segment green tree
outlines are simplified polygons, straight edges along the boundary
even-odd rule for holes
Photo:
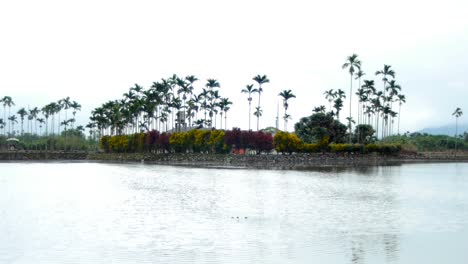
[[[11,117],[11,112],[10,114],[11,108],[11,106],[14,106],[15,104],[13,100],[12,101],[12,97],[8,96],[4,96],[1,100],[2,104],[3,102],[4,112],[4,120],[6,120],[6,108],[8,105],[8,116]],[[11,132],[11,122],[8,123],[10,123],[9,126],[10,134]],[[9,117],[8,119],[10,121],[11,121]],[[5,130],[4,133],[6,136]]]
[[[266,75],[255,75],[257,76],[253,77],[253,80],[258,83],[259,86],[257,90],[258,96],[258,107],[255,109],[261,109],[261,94],[263,91],[262,85],[270,82],[270,81]],[[260,115],[256,115],[257,117],[257,132],[259,128],[259,119],[261,115],[260,113]]]
[[[334,118],[333,114],[329,112],[328,113],[321,112],[315,113],[310,116],[301,118],[298,123],[295,124],[295,133],[306,143],[319,143],[324,144],[330,142],[340,143],[344,142],[347,130],[347,126],[346,126]]]
[[[242,89],[241,92],[244,93],[248,94],[248,98],[249,108],[249,119],[248,117],[249,123],[249,130],[251,130],[251,110],[252,94],[258,92],[258,89],[255,88],[254,89],[252,84],[248,85],[246,85],[246,88]]]
[[[463,113],[460,107],[457,107],[453,113],[452,112],[452,116],[455,116],[456,120],[456,126],[455,135],[455,139],[457,138],[458,130],[458,118],[462,116],[463,114]],[[459,140],[456,140],[455,143],[455,150],[457,150],[457,141]]]
[[[352,93],[353,75],[356,70],[360,71],[361,66],[361,62],[358,58],[358,54],[351,54],[353,55],[347,57],[346,61],[342,66],[343,69],[347,69],[349,70],[350,78],[350,87],[349,100],[350,104],[349,113],[349,118],[353,117],[352,116]],[[349,142],[351,142],[351,125],[349,128]],[[361,76],[363,75],[362,73]]]
[[[21,121],[21,135],[25,134],[24,133],[23,125],[24,123],[24,119],[26,115],[27,117],[28,113],[25,109],[26,108],[22,108],[20,109],[19,109],[17,113],[20,117]]]
[[[293,98],[297,98],[296,97],[292,92],[291,90],[284,90],[278,94],[280,95],[278,96],[282,97],[283,102],[283,106],[285,110],[284,119],[284,131],[287,131],[287,122],[290,117],[287,113],[287,110],[289,105],[288,101]]]

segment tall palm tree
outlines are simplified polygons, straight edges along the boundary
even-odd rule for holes
[[[42,126],[45,122],[44,118],[37,118],[36,120],[39,124],[39,126],[40,130],[39,135],[42,135]]]
[[[10,123],[10,128],[9,126],[10,131],[10,135],[13,136],[14,130],[14,124],[19,122],[17,122],[17,116],[15,115],[11,115],[13,116],[8,117],[8,119]]]
[[[8,96],[4,96],[1,101],[2,101],[4,109],[4,120],[6,120],[6,115],[5,117],[6,111],[6,109],[7,105],[9,109],[8,112],[8,116],[11,116],[10,110],[11,112],[11,106],[14,106],[15,104],[12,99],[12,97]],[[9,117],[8,120],[10,121],[9,128],[11,125],[11,121]],[[11,131],[11,127],[9,130]]]
[[[24,117],[28,115],[28,112],[24,109],[26,108],[22,108],[20,109],[19,109],[17,113],[20,117],[21,121],[21,135],[25,134],[24,133],[23,125],[24,123]]]
[[[6,124],[2,118],[0,118],[0,129],[3,130],[4,129]]]
[[[384,84],[384,88],[383,92],[385,97],[385,92],[388,80],[388,76],[395,78],[395,72],[391,69],[391,65],[384,65],[384,67],[382,70],[376,71],[375,75],[377,76],[382,75],[382,80]]]
[[[253,89],[253,84],[249,84],[251,85],[246,85],[246,88],[242,89],[241,92],[244,93],[248,94],[249,112],[249,119],[248,117],[249,123],[249,130],[251,130],[251,107],[252,97],[252,93],[254,93],[258,92],[258,89],[254,88]]]
[[[400,135],[400,123],[401,111],[401,107],[403,103],[406,103],[406,100],[405,95],[401,94],[400,93],[397,97],[397,101],[399,102],[398,119],[398,135]]]
[[[457,151],[457,143],[458,139],[457,141],[458,127],[458,118],[462,116],[463,114],[463,113],[460,107],[457,107],[453,113],[452,112],[452,116],[455,116],[456,120],[456,124],[455,139],[456,139],[455,142],[455,151]]]
[[[358,95],[358,120],[357,124],[359,125],[361,120],[360,119],[360,111],[361,109],[360,105],[362,93],[363,91],[361,85],[361,81],[362,77],[366,74],[360,69],[356,72],[356,75],[355,80],[359,80],[358,81],[358,94],[355,95]],[[360,90],[361,92],[360,94],[359,92]]]
[[[289,105],[288,102],[291,98],[296,98],[296,97],[292,92],[291,90],[284,90],[278,94],[280,95],[278,96],[282,97],[283,101],[283,106],[285,110],[285,117],[287,114],[287,110]],[[284,119],[284,131],[287,131],[287,125],[288,119]]]
[[[350,75],[350,86],[349,103],[350,101],[349,116],[351,119],[352,115],[352,93],[353,75],[356,70],[360,71],[361,66],[361,62],[358,58],[358,54],[351,54],[353,55],[347,57],[346,61],[342,66],[343,70],[344,69],[348,68]],[[351,130],[351,125],[349,128],[349,142],[351,142],[351,135],[352,131]],[[360,76],[363,76],[363,72],[362,75]]]
[[[329,104],[329,111],[332,111],[332,106],[331,104],[336,97],[337,96],[335,91],[332,89],[326,91],[324,92],[325,98],[328,100]]]
[[[266,83],[269,83],[270,81],[266,75],[255,75],[257,76],[253,77],[253,80],[258,83],[259,86],[257,90],[258,96],[258,110],[261,110],[261,94],[263,91],[262,85]],[[259,127],[259,119],[261,115],[260,113],[260,115],[256,115],[257,117],[257,131]]]
[[[344,90],[338,89],[336,93],[336,98],[334,101],[334,105],[333,105],[336,111],[336,115],[338,120],[339,120],[339,112],[342,110],[343,104],[344,101],[342,100],[346,98],[345,92],[343,91]]]
[[[37,133],[37,117],[40,111],[38,108],[39,107],[34,107],[34,108],[30,110],[30,114],[32,117],[34,121],[35,133],[36,135]],[[32,131],[32,128],[31,129]]]
[[[72,115],[73,113],[73,120],[76,120],[76,115],[77,111],[81,111],[81,106],[78,102],[74,101],[70,104],[70,106],[73,110]],[[74,121],[72,123],[72,129],[74,129],[74,127],[75,121]]]
[[[260,116],[261,118],[263,111],[260,107],[256,107],[254,112],[254,116],[258,117],[257,118],[257,132],[259,129],[259,123],[258,121]]]
[[[230,105],[233,103],[228,99],[230,98],[221,98],[220,102],[218,103],[220,110],[220,114],[221,120],[220,118],[221,129],[224,127],[222,127],[223,111],[226,115],[226,108],[230,109],[229,108],[229,104]],[[227,127],[224,128],[227,129]]]
[[[399,91],[401,91],[401,86],[398,84],[397,84],[395,80],[390,80],[385,90],[389,92],[388,95],[387,101],[390,103],[390,108],[393,112],[393,107],[394,97],[398,97]],[[390,119],[392,125],[394,121],[392,116]],[[391,133],[393,129],[393,127],[392,126],[390,129]]]

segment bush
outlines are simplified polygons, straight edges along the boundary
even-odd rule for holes
[[[108,136],[103,136],[102,138],[101,136],[100,143],[100,148],[106,152],[109,152],[110,151],[109,144],[109,139],[112,137]]]
[[[278,132],[274,137],[274,145],[277,152],[286,153],[300,152],[302,150],[302,146],[303,144],[296,134],[285,132]]]
[[[125,135],[118,135],[120,136],[116,136],[110,137],[109,141],[109,152],[115,152],[119,153],[126,152],[129,150],[129,138]]]
[[[320,144],[314,144],[304,143],[302,147],[302,151],[305,153],[312,153],[319,152],[321,151],[321,147]]]

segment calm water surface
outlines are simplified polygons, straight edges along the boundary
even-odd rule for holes
[[[453,263],[468,263],[468,163],[426,164],[341,170],[289,171],[207,169],[135,164],[63,163],[0,163],[0,263]]]

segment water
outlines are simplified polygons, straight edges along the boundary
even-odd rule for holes
[[[468,263],[468,163],[426,164],[339,170],[331,168],[312,171],[282,171],[210,169],[132,164],[66,163],[0,163],[0,263],[432,263]]]

